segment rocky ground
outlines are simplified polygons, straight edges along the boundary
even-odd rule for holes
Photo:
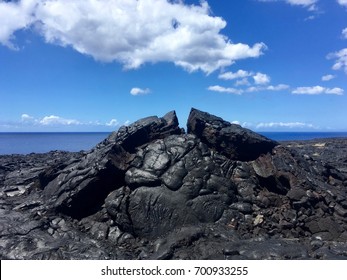
[[[324,139],[278,143],[204,112],[192,108],[187,125],[187,133],[179,127],[175,113],[171,112],[161,118],[151,117],[140,120],[129,126],[121,128],[88,152],[72,153],[58,151],[42,154],[0,156],[0,259],[347,259],[347,139]]]

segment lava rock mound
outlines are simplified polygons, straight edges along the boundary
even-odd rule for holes
[[[170,112],[163,117],[149,117],[121,128],[88,152],[74,153],[53,152],[45,155],[17,156],[0,156],[0,175],[2,179],[0,198],[2,258],[26,259],[264,259],[347,258],[347,208],[346,195],[347,177],[345,140],[333,139],[327,142],[278,143],[242,127],[193,108],[189,115],[186,134],[179,126],[175,111]],[[339,146],[339,150],[332,148],[328,154],[324,153],[329,144]],[[334,152],[341,158],[338,163],[332,160]]]

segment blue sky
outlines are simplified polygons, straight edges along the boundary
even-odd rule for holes
[[[140,118],[152,115],[161,116],[171,110],[176,110],[181,126],[185,127],[190,108],[195,107],[257,131],[347,131],[347,0],[234,0],[230,1],[158,0],[21,0],[17,1],[0,1],[0,132],[45,131],[111,131]]]

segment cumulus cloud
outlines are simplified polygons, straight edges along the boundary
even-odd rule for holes
[[[135,96],[138,95],[144,95],[150,93],[150,89],[148,88],[143,89],[136,87],[135,87],[130,90],[130,94]]]
[[[257,43],[252,46],[242,43],[235,43],[219,32],[226,27],[226,23],[222,18],[212,15],[209,6],[206,1],[201,1],[200,5],[187,5],[182,1],[156,0],[154,5],[152,0],[106,0],[102,1],[94,0],[23,0],[14,3],[2,2],[0,8],[0,43],[11,47],[14,31],[33,26],[45,38],[46,42],[63,46],[70,46],[80,53],[92,56],[94,59],[105,62],[111,62],[116,61],[122,63],[126,69],[135,69],[146,63],[169,62],[181,67],[190,72],[200,70],[208,74],[216,70],[233,64],[236,60],[259,57],[266,48],[265,43]]]
[[[24,0],[17,2],[0,2],[0,43],[12,49],[18,49],[12,42],[14,36],[14,32],[18,30],[28,28],[35,20],[33,13],[36,6],[37,1],[33,0]]]
[[[325,91],[326,94],[343,95],[344,91],[343,89],[337,87],[333,88],[327,88]]]
[[[271,79],[269,75],[259,72],[255,73],[252,71],[246,71],[241,69],[236,72],[229,72],[221,73],[218,77],[219,79],[226,80],[233,80],[237,79],[236,83],[235,81],[235,86],[250,86],[251,84],[248,79],[251,76],[256,86],[255,86],[248,88],[249,93],[250,92],[254,91],[267,90],[265,89],[272,90],[283,90],[283,88],[276,88],[279,86],[269,86],[269,88],[263,87],[259,87],[270,83]]]
[[[257,72],[259,73],[256,73],[253,77],[255,84],[259,85],[268,84],[270,81],[270,77],[268,75],[261,73]]]
[[[335,76],[330,74],[322,76],[321,80],[322,78],[322,81],[329,81],[335,78]]]
[[[347,75],[347,48],[345,48],[341,50],[334,53],[330,53],[327,57],[329,59],[336,59],[335,62],[335,63],[332,68],[334,70],[344,70]]]
[[[344,91],[343,89],[337,87],[333,88],[327,88],[320,86],[314,86],[312,87],[299,87],[293,90],[292,93],[294,94],[313,95],[328,94],[339,95],[343,95]]]
[[[238,89],[229,87],[224,87],[217,85],[213,86],[209,86],[208,89],[210,91],[214,91],[224,93],[236,94],[239,95],[243,93],[243,90]]]
[[[347,9],[347,0],[337,0],[337,2],[341,5],[346,7]]]
[[[78,121],[73,119],[68,119],[61,117],[53,115],[49,115],[51,116],[46,116],[39,121],[40,124],[45,125],[77,125],[82,124]]]
[[[21,115],[21,121],[24,122],[30,122],[35,121],[34,117],[33,117],[29,115],[24,113],[24,114]]]
[[[235,86],[249,86],[251,84],[248,79],[249,78],[245,78],[238,80],[235,82]]]
[[[227,72],[223,73],[218,76],[219,79],[228,80],[232,80],[237,79],[244,78],[248,77],[252,75],[252,72],[249,72],[241,69],[236,72]]]
[[[251,71],[248,71],[242,70],[241,69],[236,72],[227,72],[223,73],[218,76],[219,79],[227,80],[242,79],[245,81],[239,85],[245,85],[247,84],[245,78],[250,77],[251,77],[251,75],[254,80],[255,84],[260,85],[266,84],[270,82],[270,78],[267,74],[261,73],[259,72],[255,73]]]

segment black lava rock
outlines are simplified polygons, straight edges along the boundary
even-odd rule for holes
[[[187,125],[188,133],[194,134],[210,147],[231,159],[238,160],[242,160],[246,161],[255,159],[261,155],[270,152],[278,143],[247,129],[243,128],[239,125],[230,123],[220,118],[198,110],[193,108],[190,113]]]
[[[347,223],[347,139],[326,139],[277,143],[251,131],[230,123],[204,112],[192,109],[188,121],[188,134],[180,128],[174,110],[163,117],[149,117],[119,129],[89,151],[76,153],[54,151],[46,154],[14,155],[0,156],[0,213],[1,259],[318,259],[346,259]]]

